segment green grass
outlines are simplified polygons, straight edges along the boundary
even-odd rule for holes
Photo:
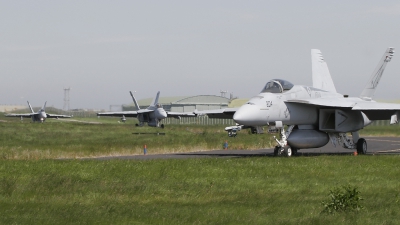
[[[202,151],[217,149],[223,149],[223,145],[226,140],[230,149],[250,149],[270,148],[274,146],[275,142],[271,134],[265,134],[255,135],[249,134],[249,130],[241,130],[236,138],[229,138],[224,130],[225,125],[168,125],[163,129],[145,126],[141,127],[135,127],[136,120],[128,119],[126,123],[120,123],[118,118],[100,118],[47,119],[45,123],[33,123],[28,119],[21,121],[17,118],[3,117],[0,121],[0,159],[46,159],[92,157],[103,156],[143,154],[144,145],[146,145],[148,154]],[[361,136],[383,136],[400,136],[400,126],[369,126],[361,131]],[[131,133],[146,133],[165,132],[165,136],[161,135],[144,134],[136,135]]]
[[[314,157],[275,158],[271,157],[239,158],[218,158],[155,160],[115,160],[107,161],[85,160],[5,160],[0,163],[0,224],[398,224],[400,213],[399,156],[318,156]],[[321,213],[324,208],[321,202],[329,200],[329,190],[344,185],[349,185],[357,187],[362,198],[361,204],[364,208],[359,213],[351,212],[338,213],[333,215]]]
[[[398,224],[400,213],[400,188],[398,167],[400,156],[325,156],[283,158],[279,157],[217,158],[153,160],[111,160],[107,161],[87,160],[53,160],[57,158],[71,158],[110,155],[143,154],[143,145],[147,145],[149,154],[217,149],[221,149],[226,139],[231,149],[256,149],[274,146],[271,134],[251,135],[245,130],[240,132],[237,138],[228,138],[223,126],[170,125],[164,130],[148,127],[136,128],[133,120],[128,120],[126,124],[118,123],[116,118],[72,118],[79,121],[48,120],[43,124],[3,117],[0,121],[0,224]],[[345,185],[356,187],[363,199],[360,204],[365,208],[358,213],[352,212],[337,213],[333,215],[321,213],[324,208],[321,202],[329,200],[329,191]],[[361,136],[371,136],[382,135],[399,136],[399,126],[370,126],[361,131]],[[163,131],[167,135],[133,135],[132,132],[151,132]]]
[[[229,149],[255,149],[271,147],[273,142],[269,135],[250,135],[247,130],[241,132],[237,138],[228,138],[227,134],[224,130],[224,125],[201,126],[197,125],[169,125],[164,129],[145,126],[146,127],[135,127],[136,120],[128,120],[127,123],[118,123],[118,118],[73,118],[78,121],[48,119],[45,123],[32,123],[28,120],[21,121],[17,118],[6,118],[5,122],[0,122],[0,158],[5,159],[37,159],[70,158],[102,156],[121,155],[143,154],[144,145],[147,145],[147,150],[148,154],[175,152],[183,152],[200,151],[214,149],[222,149],[224,141],[228,141]],[[165,132],[165,135],[142,134],[140,135],[131,134],[136,132],[146,133]]]
[[[360,131],[360,135],[369,136],[400,136],[400,125],[396,124],[397,125],[378,126],[369,126]]]

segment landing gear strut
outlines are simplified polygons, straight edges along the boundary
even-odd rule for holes
[[[287,138],[293,130],[294,126],[292,125],[291,127],[290,125],[286,133],[283,126],[281,129],[280,127],[280,140],[279,140],[274,136],[275,139],[278,145],[274,147],[274,155],[277,156],[282,156],[291,157],[292,155],[297,153],[297,149],[293,148],[288,145],[287,144]]]
[[[363,138],[359,138],[358,132],[352,132],[352,138],[351,138],[345,133],[330,133],[329,135],[333,145],[336,147],[336,145],[340,145],[344,148],[349,149],[356,149],[358,154],[366,154],[367,152],[367,144],[365,139]]]

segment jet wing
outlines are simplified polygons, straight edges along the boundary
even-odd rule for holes
[[[138,113],[137,111],[123,111],[121,112],[111,112],[101,113],[97,113],[97,116],[101,116],[118,117],[123,117],[121,116],[130,117],[137,117]]]
[[[166,112],[168,117],[173,117],[177,118],[182,117],[196,117],[197,115],[193,113],[177,112]]]
[[[34,115],[37,113],[26,113],[24,114],[7,114],[4,116],[9,117],[18,117],[31,118],[33,114]]]
[[[388,103],[383,103],[372,101],[365,101],[360,99],[344,98],[321,98],[319,99],[299,99],[284,101],[288,103],[305,104],[314,105],[320,108],[327,107],[331,108],[344,109],[363,112],[370,120],[388,120],[392,118],[390,117],[400,111],[400,104]]]
[[[400,110],[400,104],[389,103],[371,102],[361,102],[363,103],[359,103],[352,108],[352,110],[357,110],[361,111],[371,120],[387,120],[391,119],[391,116],[397,113],[398,114]]]
[[[233,116],[238,109],[239,108],[226,108],[222,109],[210,110],[199,111],[195,110],[194,114],[199,115],[206,115],[210,118],[228,119],[232,119],[233,117]]]
[[[47,116],[47,118],[70,118],[73,116],[64,115],[50,114],[46,114]]]

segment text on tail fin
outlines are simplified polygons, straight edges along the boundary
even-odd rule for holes
[[[393,47],[389,47],[385,52],[372,74],[360,96],[360,98],[362,98],[366,100],[370,100],[373,98],[376,88],[377,87],[382,76],[386,66],[388,62],[390,62],[395,52]]]

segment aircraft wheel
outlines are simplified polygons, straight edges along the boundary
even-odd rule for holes
[[[140,124],[135,124],[136,127],[140,126],[138,125]]]
[[[275,146],[274,151],[274,156],[280,156],[281,154],[281,147],[279,146]]]
[[[364,138],[360,138],[357,143],[357,153],[360,154],[366,154],[367,152],[367,144],[365,139]]]
[[[161,127],[163,130],[164,128],[164,124],[161,124],[160,128]]]
[[[287,145],[287,146],[284,147],[284,155],[287,157],[291,157],[293,153],[291,147]]]
[[[229,137],[236,137],[237,133],[232,131],[229,131],[228,134]]]
[[[292,146],[291,150],[292,148],[292,155],[297,155],[298,151],[298,149],[297,148],[293,148]]]

